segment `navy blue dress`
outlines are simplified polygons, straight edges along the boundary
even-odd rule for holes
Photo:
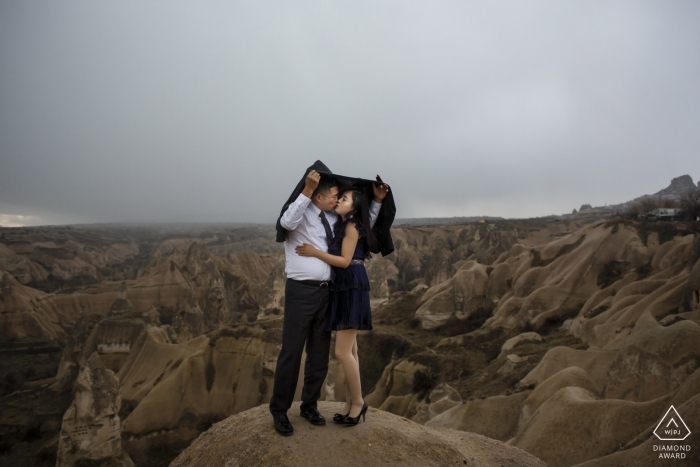
[[[353,255],[351,264],[346,268],[333,267],[334,279],[330,288],[329,315],[328,324],[326,330],[333,331],[352,329],[363,330],[372,330],[372,323],[369,292],[371,287],[363,261],[371,255],[365,245],[366,232],[356,219],[349,217],[345,221],[336,223],[334,230],[334,237],[328,249],[328,253],[339,256],[341,255],[342,242],[345,235],[346,226],[350,222],[354,224],[359,233],[359,238]]]

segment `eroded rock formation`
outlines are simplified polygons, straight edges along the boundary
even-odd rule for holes
[[[57,467],[72,467],[87,464],[91,461],[106,466],[133,467],[133,463],[127,454],[122,450],[119,412],[121,401],[119,381],[112,371],[105,368],[97,353],[93,353],[78,376],[75,387],[75,400],[64,416],[59,442]]]

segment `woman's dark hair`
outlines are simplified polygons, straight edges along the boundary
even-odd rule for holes
[[[369,204],[366,196],[363,192],[355,190],[350,190],[352,193],[352,210],[348,215],[357,219],[364,229],[366,233],[365,242],[365,253],[369,255],[370,251],[375,250],[377,243],[377,241],[371,228],[370,227],[370,221]]]

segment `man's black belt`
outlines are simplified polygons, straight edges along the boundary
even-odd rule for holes
[[[330,280],[323,281],[315,280],[294,280],[297,282],[307,285],[322,288],[326,288],[330,286],[331,282]],[[295,279],[290,279],[293,280]]]

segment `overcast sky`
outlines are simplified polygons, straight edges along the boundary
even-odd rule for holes
[[[88,222],[272,222],[307,166],[319,158],[336,173],[372,178],[379,173],[395,192],[398,217],[483,216],[525,217],[566,213],[586,202],[596,206],[621,202],[665,188],[673,177],[689,173],[697,183],[700,152],[700,2],[648,1],[480,1],[173,2],[9,1],[0,2],[0,226]]]

